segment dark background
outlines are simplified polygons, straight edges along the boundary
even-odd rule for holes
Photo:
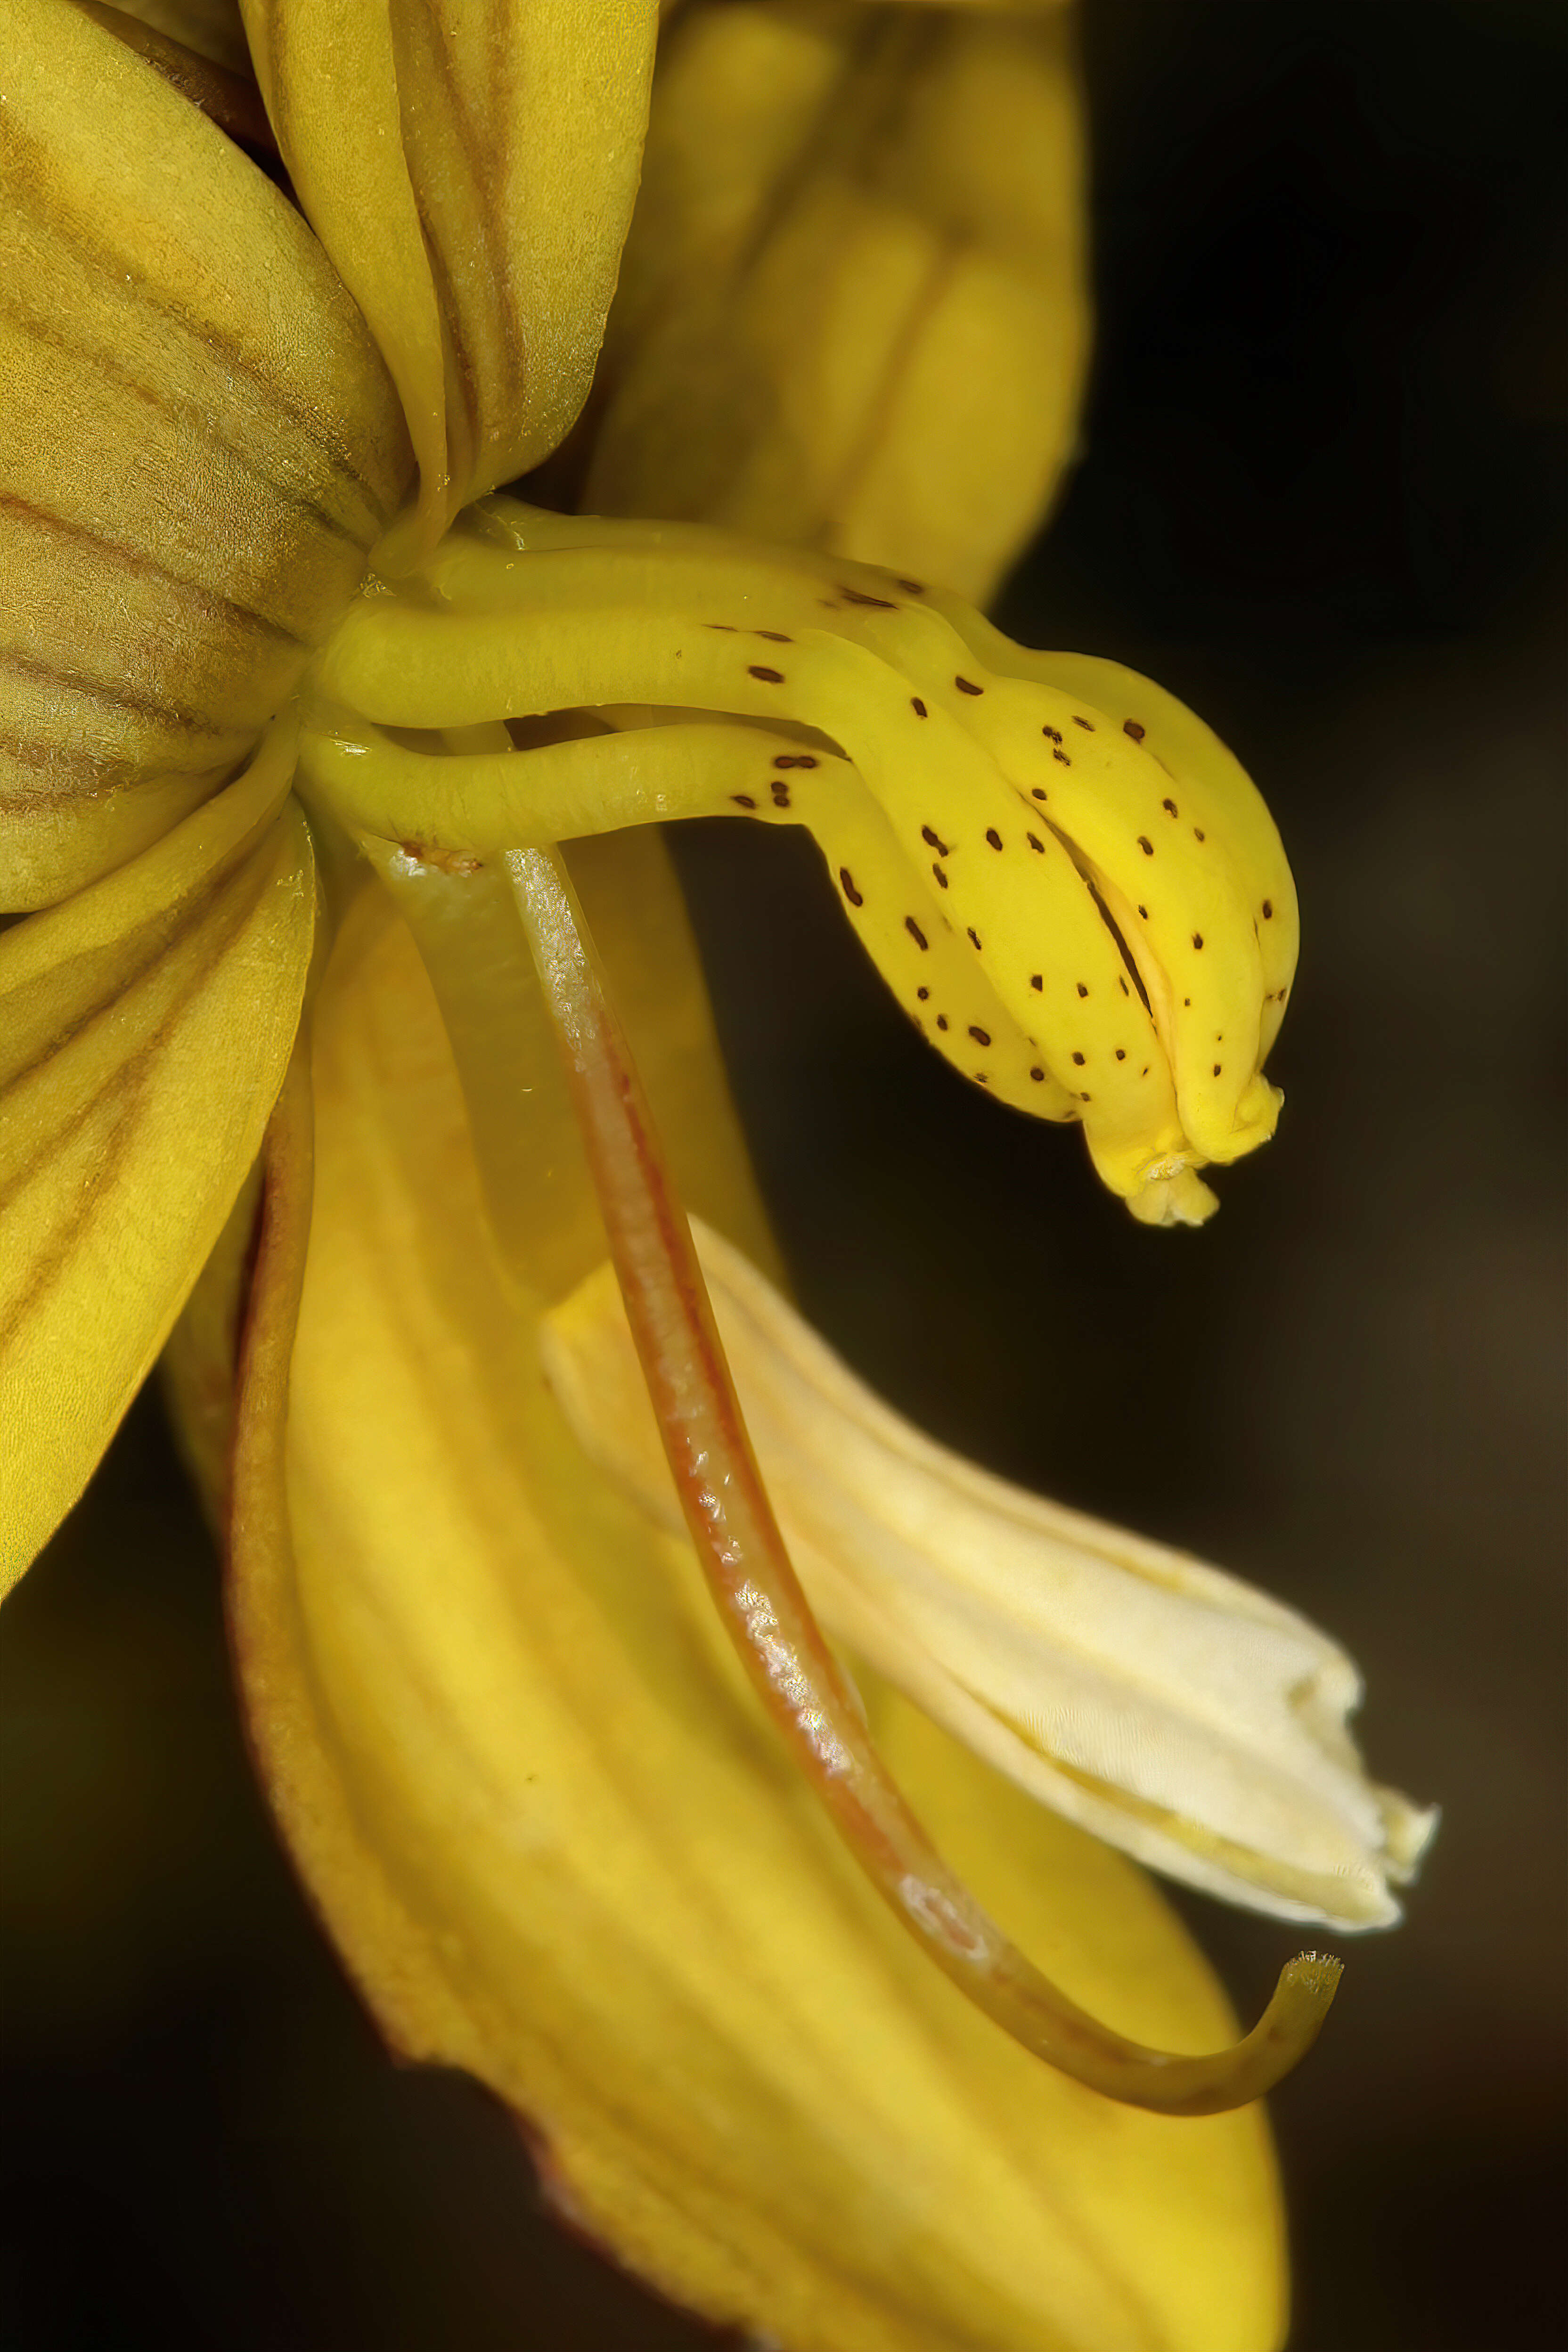
[[[1294,856],[1307,925],[1301,979],[1273,1066],[1289,1098],[1279,1141],[1222,1181],[1224,1213],[1198,1236],[1139,1230],[1096,1189],[1076,1139],[1003,1115],[925,1054],[860,961],[802,842],[739,826],[688,831],[681,845],[745,1108],[806,1309],[895,1402],[1008,1474],[1239,1568],[1335,1631],[1366,1669],[1372,1767],[1446,1808],[1443,1833],[1400,1933],[1359,1943],[1325,2042],[1274,2104],[1299,2259],[1296,2352],[1521,2352],[1563,2340],[1563,41],[1558,10],[1527,0],[1089,0],[1084,28],[1094,122],[1100,345],[1082,467],[1001,614],[1018,636],[1116,655],[1183,693],[1227,736],[1263,784]],[[648,2351],[707,2342],[547,2226],[508,2122],[467,2083],[390,2068],[306,1916],[245,1769],[221,1647],[216,1569],[151,1400],[142,1399],[86,1503],[7,1610],[4,1631],[5,2179],[0,2188],[4,2352],[271,2352]],[[1286,1930],[1177,1895],[1244,2009],[1254,2011],[1292,1939]]]

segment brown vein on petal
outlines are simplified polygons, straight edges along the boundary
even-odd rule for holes
[[[114,943],[113,971],[98,994],[91,994],[77,1016],[64,1023],[22,1067],[0,1083],[0,1099],[32,1072],[41,1068],[119,1004],[193,929],[209,919],[243,878],[247,866],[259,860],[267,844],[279,821],[276,809],[240,835],[205,869],[192,877],[186,890],[151,908]],[[56,969],[56,979],[64,977],[82,957],[68,958]],[[259,898],[265,877],[258,879],[251,898]],[[88,951],[101,957],[103,949]]]
[[[144,273],[132,267],[130,251],[101,237],[61,203],[47,148],[21,131],[5,109],[0,107],[0,149],[9,150],[10,200],[19,210],[21,198],[82,268],[92,270],[112,286],[117,300],[131,293],[137,304],[192,338],[216,361],[246,379],[316,451],[329,468],[361,495],[381,530],[389,523],[394,509],[355,464],[346,448],[330,434],[321,408],[262,366],[254,349],[220,329],[210,317],[195,317]]]
[[[84,341],[68,336],[55,321],[47,321],[0,291],[0,313],[35,341],[90,366],[120,390],[185,426],[197,440],[222,449],[228,460],[260,484],[272,502],[300,516],[334,539],[366,555],[377,537],[374,526],[358,532],[309,496],[288,488],[236,438],[222,432],[214,417],[193,402],[172,397],[149,383],[107,352]]]
[[[203,623],[248,630],[306,654],[312,650],[310,641],[266,614],[226,596],[201,583],[186,580],[143,552],[124,546],[83,524],[23,499],[9,492],[0,492],[0,511],[26,525],[75,544],[90,548],[99,561],[139,579],[158,582],[192,604]]]
[[[465,497],[473,476],[479,446],[481,401],[476,367],[464,329],[461,305],[455,291],[450,266],[437,233],[416,187],[414,195],[437,306],[448,344],[466,422],[468,446],[466,452],[453,448],[453,421],[449,413],[447,421],[447,461],[450,479]]]
[[[108,1144],[97,1164],[110,1176],[133,1135],[153,1067],[185,1008],[208,985],[265,893],[270,875],[264,845],[255,845],[254,859],[226,877],[216,896],[203,903],[199,913],[216,930],[208,953],[199,960],[153,1029],[110,1078],[45,1139],[33,1155],[16,1165],[9,1190],[15,1198],[89,1120],[115,1104]],[[89,1184],[79,1192],[68,1215],[51,1232],[48,1244],[34,1262],[27,1280],[0,1313],[0,1352],[5,1349],[58,1282],[80,1237],[100,1209],[100,1190]],[[124,985],[120,986],[69,1034],[77,1037],[121,1006]],[[171,952],[187,925],[182,924],[164,947]],[[62,1036],[52,1051],[68,1042]]]
[[[500,352],[500,383],[494,388],[501,415],[516,410],[523,382],[524,360],[516,312],[510,297],[509,246],[501,205],[505,156],[495,136],[479,123],[458,73],[447,28],[427,4],[419,10],[426,27],[430,64],[441,88],[447,131],[467,169],[468,190],[479,219],[479,240],[490,299],[489,324]],[[416,199],[432,267],[438,303],[449,333],[469,425],[474,457],[485,443],[485,400],[456,287],[453,263],[416,186]],[[499,37],[499,18],[491,17],[491,97],[497,97],[508,77],[509,56]],[[472,276],[472,255],[462,255],[466,274]]]
[[[121,684],[109,684],[14,648],[0,646],[0,673],[9,673],[99,704],[106,709],[128,712],[174,730],[224,744],[242,744],[253,730],[218,724],[196,712]],[[29,739],[15,739],[16,755],[28,765],[54,757]],[[77,757],[78,746],[64,747],[65,756]],[[83,761],[97,763],[93,753],[81,751]],[[100,764],[124,764],[110,761]]]

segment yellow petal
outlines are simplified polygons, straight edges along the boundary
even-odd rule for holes
[[[282,804],[292,768],[292,743],[279,734],[242,778],[121,871],[0,936],[0,1345],[5,1393],[0,1418],[0,1591],[7,1588],[77,1497],[156,1354],[216,1237],[259,1143],[297,1026],[313,929],[310,841],[296,806]]]
[[[1042,22],[728,4],[694,6],[679,16],[661,43],[645,173],[605,346],[606,404],[596,423],[585,503],[592,511],[710,520],[910,572],[983,602],[1036,525],[1073,449],[1088,341],[1079,103],[1070,27],[1063,14]]]
[[[235,772],[351,593],[406,479],[408,456],[392,391],[360,318],[298,214],[226,137],[123,45],[61,0],[42,0],[8,19],[0,131],[0,194],[7,226],[8,267],[0,346],[5,425],[0,469],[0,908],[47,906],[144,848]]]
[[[172,38],[233,72],[249,74],[248,53],[237,0],[121,0],[122,13]]]
[[[690,1552],[613,1494],[578,1452],[538,1376],[534,1313],[510,1297],[485,1234],[458,1095],[426,984],[399,930],[374,934],[363,902],[341,944],[317,1010],[315,1199],[284,1452],[277,1421],[290,1318],[287,1163],[270,1193],[237,1479],[236,1617],[253,1725],[276,1801],[311,1890],[385,2028],[405,2052],[466,2066],[494,2086],[543,2136],[550,2178],[574,2220],[674,2297],[811,2352],[1260,2352],[1279,2336],[1279,2250],[1268,2148],[1257,2112],[1180,2124],[1108,2105],[1026,2057],[940,1979],[868,1891],[765,1726],[702,1593]],[[1208,2046],[1230,2029],[1214,1984],[1145,1882],[1117,1858],[1017,1797],[895,1704],[884,1729],[898,1767],[984,1897],[1074,1994],[1148,2039]],[[541,1160],[570,1143],[542,1107]]]
[[[637,184],[658,11],[642,0],[555,0],[545,8],[523,0],[437,0],[412,9],[383,0],[243,0],[258,72],[286,163],[304,207],[374,330],[398,386],[421,468],[421,532],[428,543],[467,501],[522,472],[548,454],[576,417],[593,373]]]
[[[1352,1927],[1391,1925],[1400,1915],[1389,1885],[1408,1879],[1435,1819],[1367,1780],[1345,1724],[1363,1690],[1351,1659],[1295,1613],[1214,1568],[1025,1493],[933,1444],[864,1387],[721,1235],[698,1226],[703,1266],[747,1423],[791,1555],[823,1624],[1036,1797],[1146,1863],[1213,1893],[1282,1916]],[[546,1320],[543,1359],[552,1387],[585,1448],[647,1510],[673,1528],[681,1518],[612,1267],[605,1265]]]

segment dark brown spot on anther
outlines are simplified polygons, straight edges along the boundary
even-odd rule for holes
[[[819,762],[816,755],[803,753],[776,755],[772,761],[773,768],[781,771],[795,769],[809,770],[816,768]]]
[[[1222,1074],[1222,1065],[1216,1063],[1213,1067],[1212,1075],[1216,1077]]]
[[[982,687],[969,680],[961,675],[955,675],[954,685],[962,692],[973,697],[979,697],[984,692]]]
[[[731,796],[732,803],[744,810],[754,811],[758,803],[752,796],[745,794],[735,794]]]
[[[1086,731],[1095,731],[1092,723],[1079,715],[1074,714],[1073,719],[1074,724]]]
[[[1079,1094],[1079,1099],[1085,1103],[1090,1102],[1092,1098],[1090,1095],[1087,1091]]]
[[[772,795],[773,805],[780,810],[788,811],[792,805],[788,787],[782,783],[774,783]]]
[[[1205,842],[1206,838],[1205,833],[1201,828],[1194,826],[1194,837],[1201,844]]]
[[[853,907],[859,908],[864,904],[863,896],[858,889],[847,866],[841,866],[839,870],[839,879],[847,898]]]
[[[1278,992],[1278,1000],[1282,1005],[1285,1002],[1289,992],[1287,987],[1282,987]]]
[[[898,606],[895,602],[859,591],[839,583],[838,593],[847,603],[857,606],[886,610],[897,610]]]
[[[1115,1057],[1119,1062],[1126,1060],[1126,1055],[1125,1049],[1117,1048],[1115,1051]]]
[[[923,595],[925,592],[922,583],[902,577],[897,577],[894,583],[908,593],[914,595]]]
[[[1124,996],[1129,996],[1130,992],[1127,982],[1125,978],[1119,975],[1119,986]]]
[[[1140,918],[1148,920],[1148,910],[1146,906],[1140,904],[1137,908]]]
[[[943,857],[949,854],[947,846],[933,828],[927,824],[921,827],[921,838],[930,846],[936,849]]]
[[[989,1046],[992,1042],[991,1035],[979,1026],[972,1024],[969,1028],[968,1033],[971,1038],[984,1046]]]
[[[1058,748],[1053,750],[1053,758],[1058,762],[1065,765],[1071,765],[1070,758],[1062,749]]]
[[[948,877],[940,864],[933,862],[931,869],[934,877],[939,887],[945,889],[949,887]]]
[[[1030,849],[1037,854],[1045,854],[1044,843],[1031,832],[1026,834]]]
[[[704,625],[709,630],[737,635],[738,631],[734,625],[716,623],[709,623]]]
[[[967,935],[973,945],[978,952],[981,949],[981,941],[973,927],[968,927]]]
[[[927,1001],[930,995],[930,991],[928,987],[921,985],[917,992],[918,1000],[922,1002]]]
[[[759,629],[752,632],[758,638],[774,643],[793,643],[794,639],[784,633],[765,629]]]
[[[1072,1062],[1079,1066],[1084,1066],[1086,1063],[1086,1056],[1082,1052],[1075,1051],[1071,1055]]]
[[[994,828],[987,828],[985,837],[989,845],[996,851],[1000,852],[1003,847],[1002,840],[998,832]]]
[[[1045,788],[1032,788],[1032,797],[1044,803],[1048,801],[1048,795]]]
[[[917,717],[923,719],[928,716],[926,706],[919,697],[910,697],[910,706]]]
[[[1191,997],[1184,998],[1184,1008],[1190,1009],[1192,1002]]]
[[[938,1029],[944,1032],[948,1030],[949,1024],[946,1015],[938,1014],[936,1024]]]
[[[1272,919],[1273,914],[1272,901],[1265,900],[1262,905],[1262,913],[1265,919]]]
[[[1144,1066],[1141,1073],[1142,1076],[1146,1077],[1150,1074],[1149,1066]]]
[[[1042,735],[1056,744],[1060,744],[1063,740],[1060,731],[1046,724],[1042,729]]]
[[[1031,989],[1037,992],[1043,992],[1043,974],[1037,973],[1031,976],[1030,982]]]
[[[1077,984],[1077,993],[1080,999],[1085,999],[1089,995],[1089,991],[1087,985],[1079,981]]]
[[[1139,723],[1131,719],[1123,721],[1123,732],[1135,742],[1141,743],[1144,740],[1145,729]]]
[[[912,916],[905,916],[905,929],[922,951],[928,950],[929,942]]]
[[[1173,799],[1165,798],[1162,803],[1162,806],[1170,816],[1173,819],[1179,815],[1177,805]]]
[[[1029,1073],[1030,1079],[1035,1082],[1043,1082],[1046,1073],[1042,1067],[1036,1066],[1030,1068]]]
[[[761,682],[773,683],[784,683],[784,674],[773,668],[759,665],[750,665],[748,668],[748,675]]]
[[[1202,950],[1205,943],[1202,933],[1194,932],[1192,936],[1192,943],[1194,950]]]
[[[1147,836],[1138,836],[1139,845],[1146,856],[1153,856],[1152,845]]]
[[[987,1075],[984,1072],[976,1072],[973,1074],[974,1083],[983,1086],[989,1086],[989,1081]]]

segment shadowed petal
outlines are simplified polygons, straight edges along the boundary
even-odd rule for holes
[[[984,602],[1039,520],[1074,449],[1089,335],[1079,89],[1070,23],[847,5],[795,8],[726,1],[681,11],[661,40],[644,177],[605,343],[605,404],[595,423],[584,503],[591,511],[704,520],[900,568]]]
[[[644,1],[476,0],[243,0],[256,65],[281,150],[304,207],[371,324],[399,388],[420,468],[420,531],[428,543],[467,501],[540,462],[571,425],[589,387],[637,186],[658,12]]]
[[[862,1884],[760,1715],[705,1598],[688,1549],[615,1495],[576,1446],[539,1377],[536,1297],[511,1291],[487,1239],[460,1097],[427,988],[405,936],[363,901],[341,942],[317,1011],[313,1221],[284,1439],[282,1391],[305,1189],[300,1142],[285,1133],[264,1234],[247,1356],[236,1484],[234,1584],[237,1644],[263,1769],[307,1881],[380,2019],[401,2049],[466,2066],[493,2085],[544,2138],[551,2177],[576,2221],[670,2294],[810,2352],[1016,2347],[1016,2352],[1260,2352],[1279,2338],[1279,2251],[1263,2124],[1255,2111],[1191,2124],[1113,2108],[1024,2056],[934,1973]],[[1208,2047],[1231,2029],[1213,1984],[1146,1883],[1117,1858],[1026,1801],[892,1700],[879,1729],[911,1794],[987,1899],[1073,1992],[1143,2038]],[[542,1165],[575,1150],[560,1089],[542,1062],[530,1110]]]
[[[121,42],[60,0],[9,13],[0,121],[0,187],[9,249],[0,310],[0,382],[5,419],[0,468],[0,908],[47,906],[142,849],[235,772],[357,583],[408,477],[409,453],[390,384],[362,320],[297,212],[219,130]]]
[[[5,1388],[0,1420],[0,1591],[15,1579],[77,1497],[157,1353],[216,1238],[262,1138],[297,1024],[312,938],[314,902],[310,840],[297,808],[279,810],[292,772],[292,742],[282,734],[268,740],[246,775],[121,871],[0,936],[0,1356]]]

